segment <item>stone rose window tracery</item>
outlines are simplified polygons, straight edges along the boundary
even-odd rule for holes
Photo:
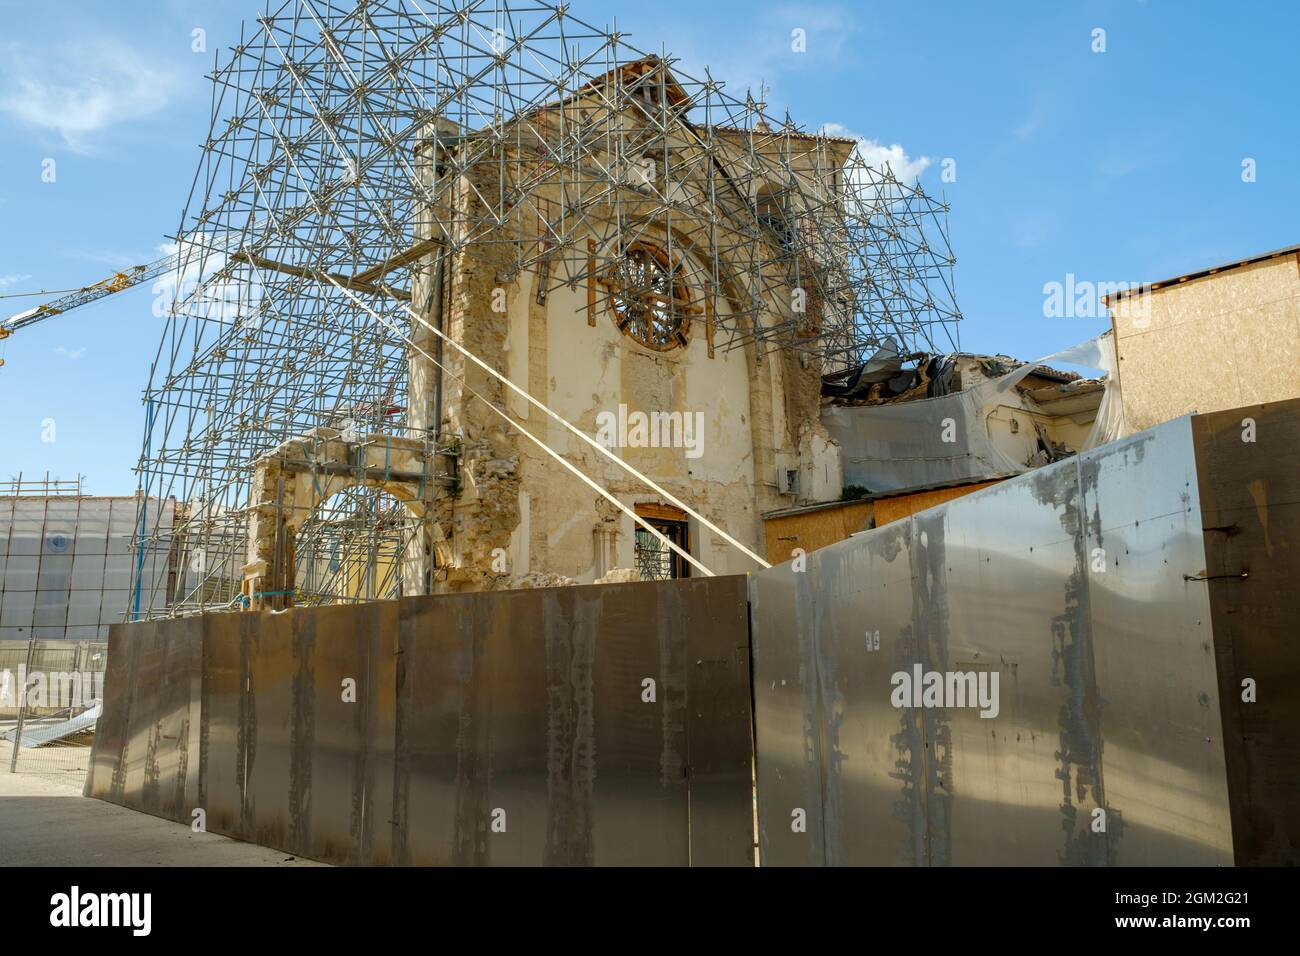
[[[663,249],[649,242],[640,241],[629,244],[614,262],[607,280],[615,322],[620,330],[647,348],[659,351],[667,351],[686,346],[692,308],[689,287],[682,273],[681,263],[672,261]]]

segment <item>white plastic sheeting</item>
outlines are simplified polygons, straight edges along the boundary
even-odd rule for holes
[[[1094,424],[1081,452],[1126,435],[1118,386],[1113,336],[1108,333],[1021,366],[1010,373],[952,394],[926,399],[873,406],[833,406],[822,411],[822,422],[842,450],[844,486],[857,485],[875,493],[937,487],[1019,474],[1029,469],[1027,463],[1011,458],[996,446],[987,429],[985,410],[997,404],[1039,365],[1058,363],[1084,366],[1104,372],[1105,386]]]
[[[0,498],[0,640],[61,639],[106,640],[109,625],[128,619],[135,605],[134,575],[140,575],[141,606],[164,606],[169,570],[169,543],[148,547],[142,556],[133,542],[140,526],[139,499],[132,497],[7,497]],[[161,509],[158,500],[148,499],[147,527],[170,530],[175,506],[170,500]]]

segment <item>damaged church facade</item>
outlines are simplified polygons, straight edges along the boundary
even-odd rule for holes
[[[470,241],[429,273],[441,276],[446,296],[428,319],[474,356],[446,349],[444,374],[413,348],[410,380],[433,382],[441,432],[462,443],[457,494],[441,498],[432,535],[434,589],[478,589],[509,583],[591,583],[620,568],[642,576],[675,576],[691,569],[591,487],[564,474],[542,445],[549,447],[716,573],[752,571],[755,562],[564,427],[567,422],[749,547],[758,551],[762,512],[789,502],[839,497],[841,466],[820,420],[821,357],[789,348],[764,348],[764,329],[820,320],[816,310],[843,306],[819,303],[799,314],[797,263],[779,230],[785,213],[769,198],[788,187],[778,169],[798,183],[788,194],[810,197],[809,209],[795,211],[805,230],[827,229],[852,142],[765,130],[714,130],[713,164],[700,165],[698,135],[678,114],[688,96],[663,64],[652,58],[621,68],[572,97],[514,121],[528,132],[506,127],[503,145],[456,173],[459,144],[425,149],[430,174],[448,177],[443,222],[481,222],[480,196],[496,186],[501,162],[526,182],[546,175],[525,144],[529,136],[552,140],[568,129],[591,140],[590,164],[616,170],[617,184],[555,180],[509,208],[493,235]],[[521,249],[548,247],[551,224],[576,207],[585,221],[560,248],[523,271],[511,269]],[[730,202],[711,204],[701,201],[720,178],[731,187]],[[417,321],[412,335],[435,352],[439,340]],[[742,329],[743,340],[724,348],[720,327]],[[768,175],[745,162],[753,150],[767,159]],[[516,392],[479,363],[503,373]]]
[[[192,200],[184,270],[205,280],[174,303],[168,341],[187,335],[199,344],[151,384],[142,474],[151,493],[179,501],[175,535],[142,527],[141,540],[170,548],[176,568],[165,605],[141,610],[144,617],[226,608],[260,609],[427,594],[753,571],[763,565],[764,512],[840,498],[844,463],[822,419],[823,375],[861,363],[888,341],[910,351],[956,344],[945,206],[862,158],[855,140],[807,132],[723,91],[721,82],[689,78],[669,59],[632,52],[620,36],[580,25],[559,9],[483,51],[473,17],[426,32],[353,94],[332,89],[325,64],[283,63],[275,83],[234,100],[235,117],[213,117],[212,159],[239,185]],[[363,147],[345,146],[334,130],[358,97],[387,98],[402,127],[368,127]],[[227,285],[253,286],[248,312],[214,321],[202,298]],[[551,34],[558,22],[604,46],[579,62]],[[347,46],[343,26],[374,30],[364,7],[318,38],[328,55]],[[416,87],[442,94],[416,110],[393,72],[400,68]],[[263,129],[284,147],[259,153],[251,129]],[[216,82],[243,85],[238,57]],[[219,402],[209,395],[214,375],[231,380]],[[497,64],[493,72],[474,69],[475,56]]]
[[[1240,440],[1240,409],[1172,420],[1128,437],[1116,363],[1141,399],[1141,349],[1122,325],[1092,342],[1029,362],[961,351],[941,203],[866,162],[853,141],[810,133],[626,43],[545,3],[462,4],[429,14],[404,0],[364,0],[351,9],[302,0],[266,17],[213,78],[220,93],[181,244],[198,289],[175,301],[148,391],[140,499],[175,503],[169,525],[141,516],[136,544],[168,555],[167,594],[114,629],[87,794],[185,823],[201,805],[213,831],[329,862],[363,864],[754,864],[840,864],[1177,865],[1294,860],[1295,770],[1287,748],[1297,709],[1284,692],[1262,708],[1239,705],[1241,678],[1297,671],[1282,630],[1296,617],[1278,598],[1294,592],[1296,401],[1251,410],[1268,444]],[[816,545],[770,530],[783,513],[840,508],[839,533]],[[968,491],[968,497],[884,515],[888,493]],[[252,292],[235,312],[213,315],[203,296],[230,284]],[[1176,292],[1158,332],[1178,337]],[[1057,365],[1102,371],[1086,380]]]

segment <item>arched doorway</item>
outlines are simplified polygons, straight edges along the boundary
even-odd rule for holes
[[[402,567],[410,543],[420,532],[421,524],[402,501],[382,489],[359,485],[343,489],[329,496],[298,529],[295,544],[295,603],[310,605],[334,604],[396,598],[402,594]]]

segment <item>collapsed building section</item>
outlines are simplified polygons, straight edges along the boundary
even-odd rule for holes
[[[176,589],[142,616],[639,577],[746,571],[761,566],[762,513],[841,495],[841,462],[820,414],[822,376],[863,363],[890,341],[908,352],[954,349],[957,319],[942,203],[863,159],[854,141],[803,130],[711,77],[691,78],[668,56],[650,56],[546,3],[439,4],[366,0],[350,10],[306,0],[264,15],[216,71],[212,127],[181,229],[172,311],[151,379],[141,472],[146,494],[178,500]]]
[[[1019,474],[1063,460],[1128,434],[1110,332],[1037,361],[1023,362],[1004,355],[980,355],[962,352],[902,354],[889,342],[864,363],[822,376],[822,422],[841,456],[843,488],[841,498],[779,508],[763,514],[767,560],[778,563],[982,489]],[[1093,370],[1090,378],[1055,366],[1060,364]]]
[[[1038,362],[1023,362],[1008,357],[959,353],[909,355],[910,369],[894,348],[883,349],[861,366],[825,376],[823,421],[844,456],[844,484],[864,493],[898,493],[1011,476],[1093,448],[1126,434],[1114,368],[1116,364],[1111,337],[1107,334]],[[1050,360],[1103,370],[1101,377],[1089,378],[1048,365]]]

